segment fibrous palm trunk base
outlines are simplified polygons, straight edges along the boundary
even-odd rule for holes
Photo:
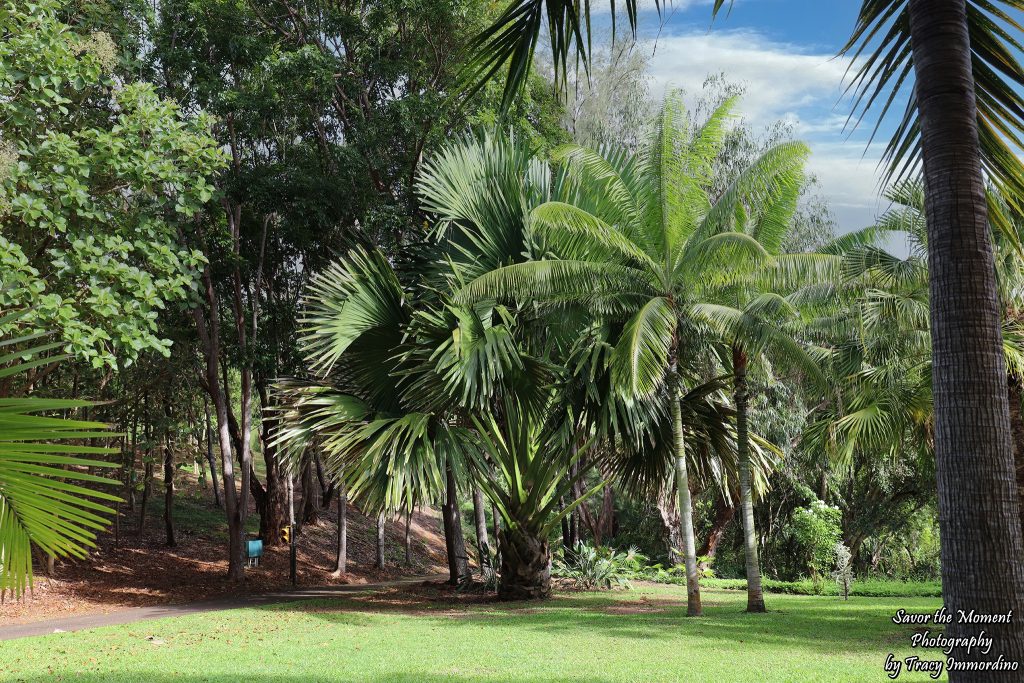
[[[521,531],[502,529],[500,537],[501,555],[501,568],[498,595],[500,600],[532,600],[549,598],[551,594],[551,566],[548,540]]]

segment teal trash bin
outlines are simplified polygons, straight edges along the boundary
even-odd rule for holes
[[[248,566],[258,566],[263,553],[263,542],[259,539],[255,539],[253,540],[247,540],[246,543],[245,548]]]

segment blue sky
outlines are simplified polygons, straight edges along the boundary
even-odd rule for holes
[[[709,73],[724,72],[730,80],[746,84],[747,92],[739,107],[748,123],[757,128],[782,118],[792,123],[797,137],[809,143],[813,153],[808,167],[819,179],[822,193],[829,201],[841,233],[867,226],[888,204],[879,198],[877,164],[883,145],[866,146],[873,120],[854,132],[843,131],[851,103],[841,99],[848,60],[834,57],[853,29],[860,0],[736,0],[730,16],[720,15],[712,26],[710,20],[711,0],[676,0],[660,22],[652,0],[639,0],[647,9],[641,13],[640,33],[648,50],[653,49],[651,94],[659,97],[669,85],[695,92]]]

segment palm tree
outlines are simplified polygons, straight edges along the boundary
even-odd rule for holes
[[[446,498],[444,522],[452,583],[469,576],[458,515],[450,501],[455,497],[455,472],[461,468],[469,438],[468,430],[453,424],[443,405],[433,410],[419,410],[412,406],[402,380],[404,340],[415,315],[406,291],[390,263],[380,251],[356,247],[311,280],[305,299],[302,345],[309,373],[307,378],[279,381],[278,390],[282,426],[276,439],[288,467],[301,462],[308,445],[314,441],[322,450],[324,468],[336,481],[343,482],[351,499],[369,512],[410,510],[419,502]]]
[[[0,397],[0,596],[9,590],[17,598],[32,581],[32,546],[51,556],[86,557],[86,548],[95,546],[95,532],[107,526],[107,516],[115,511],[98,501],[120,502],[116,496],[80,485],[84,483],[116,486],[119,482],[87,473],[81,468],[114,467],[114,463],[77,457],[73,453],[100,455],[112,452],[110,448],[76,445],[68,441],[112,437],[105,424],[50,416],[53,412],[75,410],[93,405],[86,401],[48,399],[32,397]],[[47,352],[64,346],[61,342],[40,343],[42,335],[36,333],[0,340],[0,348],[8,346],[8,351],[0,356],[0,378],[9,380],[34,368],[64,360],[67,356],[44,357]],[[0,329],[12,329],[23,313],[0,314]]]
[[[451,521],[449,560],[464,559],[458,514],[453,498],[457,481],[469,476],[478,482],[504,518],[501,542],[503,596],[545,597],[550,593],[542,575],[550,557],[538,534],[560,519],[549,504],[568,492],[563,485],[575,481],[566,469],[574,462],[568,442],[556,445],[539,425],[550,421],[557,375],[561,372],[541,334],[546,325],[492,301],[466,306],[452,301],[448,293],[464,279],[524,257],[529,248],[525,226],[531,208],[549,197],[550,170],[516,140],[484,133],[449,146],[425,165],[419,188],[425,205],[439,220],[431,242],[394,257],[394,266],[378,249],[354,248],[312,281],[305,300],[303,344],[310,376],[300,381],[281,382],[283,410],[281,440],[292,446],[283,450],[291,459],[314,436],[324,452],[324,468],[345,479],[352,498],[373,509],[408,509],[414,502],[445,498],[445,518]],[[497,445],[497,435],[514,433],[539,441],[518,442],[514,450]],[[516,471],[508,457],[524,469],[513,490],[496,479]],[[464,567],[451,565],[453,581],[468,576]],[[505,404],[515,395],[515,411]],[[481,456],[481,444],[492,447]]]
[[[604,485],[603,480],[562,508],[561,503],[576,487],[586,473],[585,469],[572,467],[589,448],[589,443],[570,448],[566,440],[575,445],[575,432],[566,428],[554,396],[546,410],[536,413],[510,397],[505,397],[496,413],[472,417],[483,447],[475,456],[473,472],[482,490],[502,517],[500,536],[501,559],[498,594],[504,600],[549,598],[551,559],[547,540],[560,521]]]
[[[1024,610],[1024,565],[1017,561],[1024,550],[1014,472],[999,315],[984,182],[985,172],[1018,210],[1024,193],[1024,167],[1015,151],[1023,146],[1024,100],[1019,92],[1024,73],[1016,57],[1022,46],[1014,34],[1023,30],[1012,14],[1024,8],[1023,0],[864,0],[854,33],[844,52],[863,56],[853,82],[863,113],[878,103],[883,117],[902,88],[913,82],[913,93],[886,152],[896,177],[920,164],[924,175],[929,238],[931,324],[936,423],[936,449],[944,593],[948,608],[1000,612]],[[547,26],[556,70],[563,72],[574,53],[586,64],[591,4],[577,0],[516,0],[476,41],[477,55],[466,71],[478,87],[507,64],[509,69],[504,101],[508,104],[525,80],[543,24]],[[1024,626],[1009,625],[999,629],[1007,658],[1024,658]],[[630,26],[636,30],[638,1],[624,0]],[[955,624],[955,635],[976,634],[978,629]],[[728,3],[715,0],[714,15]]]
[[[680,397],[685,393],[685,369],[706,331],[699,305],[714,299],[721,288],[770,261],[770,255],[754,237],[734,228],[741,215],[759,215],[798,180],[806,148],[800,143],[785,143],[771,148],[735,179],[719,198],[708,197],[712,164],[718,154],[733,102],[726,102],[699,129],[689,126],[678,92],[668,95],[645,152],[637,157],[613,150],[603,154],[573,145],[562,149],[555,156],[566,164],[566,202],[550,201],[534,209],[532,216],[535,239],[558,258],[518,263],[498,268],[477,278],[463,289],[458,298],[467,302],[489,298],[582,303],[598,314],[625,319],[621,341],[616,345],[610,361],[613,381],[619,393],[637,400],[652,400],[663,387],[667,391],[672,429],[676,489],[681,517],[688,591],[688,614],[700,615],[701,607]]]
[[[765,612],[761,579],[756,531],[754,525],[752,479],[750,454],[748,373],[751,359],[763,354],[771,357],[780,365],[787,365],[797,369],[819,384],[823,377],[817,365],[793,337],[791,329],[787,329],[786,320],[795,318],[797,313],[793,306],[779,294],[766,292],[751,296],[745,305],[739,305],[745,295],[750,296],[749,288],[740,280],[725,297],[735,296],[736,306],[719,303],[698,304],[694,309],[696,314],[704,317],[719,333],[726,342],[728,364],[732,371],[736,417],[736,429],[740,515],[744,538],[748,595],[747,612]]]
[[[818,326],[835,349],[836,370],[853,391],[842,412],[824,411],[822,417],[830,424],[827,441],[835,445],[839,461],[848,461],[853,448],[868,442],[874,450],[893,453],[905,447],[907,432],[915,433],[914,442],[926,447],[931,459],[933,413],[931,379],[931,348],[929,314],[927,223],[924,214],[924,186],[918,179],[893,183],[884,194],[893,205],[872,228],[864,231],[865,242],[842,250],[843,302],[833,299],[831,309],[841,305],[842,316],[858,322],[837,341],[836,332],[842,327],[833,316]],[[1008,207],[991,191],[988,199],[993,215],[1006,218],[1005,228],[996,220],[990,228],[994,242],[999,300],[1003,323],[1003,351],[1007,361],[1007,381],[1017,476],[1024,471],[1024,428],[1020,420],[1021,379],[1024,375],[1020,311],[1023,307],[1024,268],[1018,250],[1018,229]],[[883,235],[905,235],[910,254],[899,258],[873,243]]]

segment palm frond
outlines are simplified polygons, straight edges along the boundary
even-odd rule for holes
[[[90,474],[85,468],[110,468],[116,464],[93,458],[80,458],[77,453],[98,456],[114,452],[111,448],[76,445],[85,439],[116,437],[103,423],[66,419],[40,414],[79,409],[93,405],[85,401],[23,397],[0,399],[0,594],[9,589],[17,598],[32,581],[32,545],[51,556],[85,558],[88,547],[95,547],[96,532],[105,528],[113,510],[102,502],[120,502],[118,497],[81,484],[118,485],[117,481]],[[53,358],[34,358],[54,345],[48,344],[20,350],[16,357],[26,359],[3,368],[4,376],[21,373],[44,362],[52,364]],[[39,335],[25,335],[18,340],[34,340]]]

